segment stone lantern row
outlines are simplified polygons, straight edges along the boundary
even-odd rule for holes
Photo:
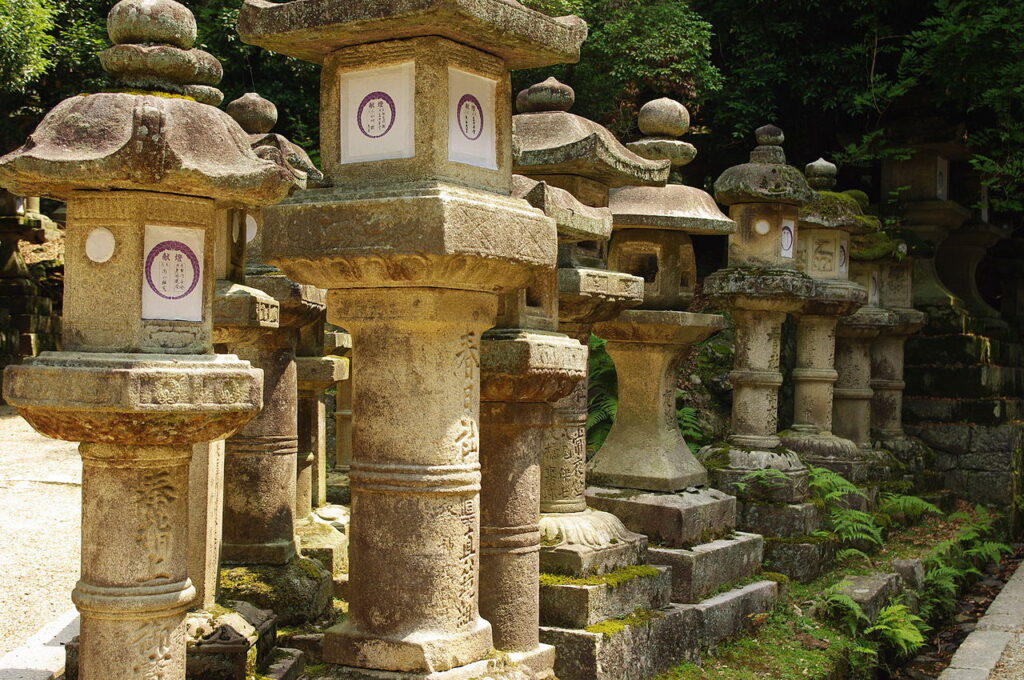
[[[5,371],[4,397],[41,433],[83,443],[83,565],[73,598],[82,615],[79,675],[86,680],[185,677],[185,612],[195,602],[197,577],[205,606],[218,586],[189,542],[216,544],[215,517],[223,512],[221,559],[274,581],[305,578],[301,620],[317,619],[329,604],[333,578],[347,571],[347,616],[324,634],[323,657],[344,678],[588,677],[556,663],[554,651],[594,644],[593,635],[562,627],[568,619],[590,625],[594,609],[543,603],[537,585],[541,571],[579,577],[642,567],[650,587],[599,610],[606,619],[655,608],[666,613],[649,645],[681,637],[702,598],[757,571],[765,547],[757,534],[739,534],[764,490],[742,491],[750,472],[775,468],[787,481],[769,494],[799,514],[806,504],[806,469],[796,451],[825,465],[869,466],[873,339],[897,338],[878,346],[876,389],[898,400],[900,341],[921,319],[882,310],[882,291],[908,291],[899,263],[852,264],[851,235],[868,228],[858,207],[840,199],[839,218],[785,160],[780,129],[762,127],[750,163],[728,170],[715,186],[728,218],[705,192],[666,180],[694,157],[685,107],[666,99],[645,106],[638,121],[646,138],[626,148],[599,125],[570,113],[573,91],[552,79],[521,92],[513,118],[509,71],[575,61],[587,29],[577,17],[550,18],[510,0],[365,6],[330,0],[276,3],[246,0],[238,24],[244,41],[323,65],[321,157],[325,179],[301,150],[271,130],[277,115],[270,102],[248,95],[219,110],[221,65],[194,45],[197,30],[191,11],[172,0],[121,0],[107,19],[113,46],[100,59],[124,91],[74,96],[51,110],[24,147],[0,159],[0,182],[15,192],[67,200],[67,274],[61,352],[45,352]],[[692,235],[729,235],[729,267],[705,279],[705,292],[731,312],[737,328],[732,438],[694,457],[674,424],[675,373],[690,347],[725,326],[721,315],[686,312],[698,286]],[[326,500],[323,390],[347,378],[348,359],[324,358],[324,317],[348,332],[356,373],[349,399],[351,518],[344,536],[314,510]],[[606,337],[620,372],[620,418],[588,470],[585,435],[587,346],[592,331]],[[798,424],[780,439],[776,422],[781,325],[787,313],[799,315]],[[698,583],[691,572],[695,544],[714,566],[739,553],[744,566]],[[819,164],[807,169],[815,188],[830,189],[835,169]],[[766,609],[776,588],[767,582],[750,591]],[[899,423],[889,418],[883,433],[899,437]],[[223,464],[223,495],[211,486]],[[834,335],[839,378],[830,360]],[[845,282],[850,272],[869,292]]]

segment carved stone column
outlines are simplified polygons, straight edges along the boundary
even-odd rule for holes
[[[327,289],[328,321],[350,331],[357,374],[352,386],[353,432],[348,616],[325,634],[323,656],[350,678],[466,678],[514,672],[494,670],[491,626],[479,615],[480,468],[479,457],[480,335],[495,324],[499,296],[524,287],[538,271],[554,269],[557,248],[554,222],[511,194],[511,126],[509,70],[576,60],[584,34],[582,22],[572,16],[555,20],[511,2],[484,0],[467,5],[428,4],[412,15],[400,1],[357,7],[341,0],[317,0],[298,14],[289,6],[247,1],[238,20],[243,39],[292,56],[323,63],[321,159],[333,186],[302,193],[272,211],[266,211],[265,255],[292,279]],[[382,588],[381,579],[402,570]]]

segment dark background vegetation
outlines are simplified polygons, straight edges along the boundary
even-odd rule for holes
[[[727,166],[746,160],[755,127],[770,121],[785,128],[790,162],[801,165],[823,155],[841,162],[844,188],[862,188],[877,200],[877,159],[904,152],[910,142],[957,139],[967,146],[980,179],[990,187],[994,208],[1007,214],[1024,209],[1024,27],[1024,0],[562,0],[523,0],[525,4],[552,14],[576,13],[592,26],[579,64],[515,74],[517,88],[553,74],[577,89],[576,112],[606,124],[627,140],[636,136],[635,113],[649,99],[665,95],[683,100],[693,113],[694,128],[689,138],[702,152],[686,172],[689,183],[705,186]],[[101,88],[106,84],[95,55],[108,45],[104,22],[112,0],[0,0],[0,152],[17,147],[47,110],[64,97]],[[186,0],[200,23],[200,45],[224,62],[226,101],[253,89],[276,102],[282,114],[278,130],[314,151],[318,134],[318,67],[242,44],[233,29],[241,0]]]

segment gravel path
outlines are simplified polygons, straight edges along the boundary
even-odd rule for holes
[[[40,628],[72,607],[70,594],[79,574],[80,544],[80,510],[81,466],[76,444],[49,439],[37,434],[11,407],[1,406],[0,411],[0,656],[22,644]]]

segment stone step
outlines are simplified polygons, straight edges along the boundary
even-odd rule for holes
[[[787,504],[752,501],[743,501],[738,504],[737,525],[743,531],[769,536],[790,538],[812,534],[824,527],[824,519],[821,509],[812,503]]]
[[[651,564],[671,567],[672,601],[680,603],[696,603],[725,586],[749,579],[760,570],[764,551],[764,540],[761,535],[737,532],[729,537],[696,546],[690,549],[649,548],[648,559]]]
[[[739,635],[753,626],[752,617],[772,611],[778,599],[779,593],[778,583],[774,581],[758,581],[742,587],[730,590],[696,604],[681,605],[699,613],[699,623],[701,634],[699,639],[701,650],[712,648],[721,642]]]
[[[858,604],[869,621],[874,622],[877,618],[881,610],[904,590],[902,578],[896,573],[876,573],[868,575],[845,576],[838,592],[848,596]]]
[[[259,677],[264,677],[268,680],[297,680],[305,668],[305,656],[302,650],[286,648],[276,648],[274,656],[265,672]]]
[[[1019,395],[1024,381],[1024,372],[1021,368],[988,365],[976,366],[931,366],[920,368],[909,368],[905,371],[906,391],[907,396],[969,398],[981,398]]]
[[[741,633],[750,625],[752,616],[771,611],[778,596],[778,584],[772,581],[761,581],[733,590],[697,604],[674,604],[661,610],[635,612],[625,619],[605,621],[582,630],[541,626],[541,640],[558,648],[554,673],[561,680],[648,680],[684,661],[698,661],[700,652]]]
[[[904,400],[904,414],[908,421],[919,422],[951,423],[960,422],[995,424],[1022,419],[1024,415],[1024,399],[1008,397],[969,399],[906,396]]]
[[[660,609],[670,604],[672,588],[672,576],[668,569],[649,566],[635,566],[620,569],[605,575],[579,578],[548,574],[541,574],[540,595],[540,620],[543,625],[573,628],[583,628],[610,619],[622,618],[639,609],[648,610]]]
[[[783,574],[801,583],[809,583],[828,571],[834,561],[837,549],[837,542],[830,537],[809,536],[786,538],[774,537],[765,537],[763,566],[764,570]]]
[[[647,536],[651,542],[679,548],[697,545],[728,535],[736,528],[736,498],[715,489],[697,488],[675,493],[662,493],[606,488],[593,486],[588,488],[586,493],[588,504],[597,509],[609,512],[619,517],[628,529]]]

